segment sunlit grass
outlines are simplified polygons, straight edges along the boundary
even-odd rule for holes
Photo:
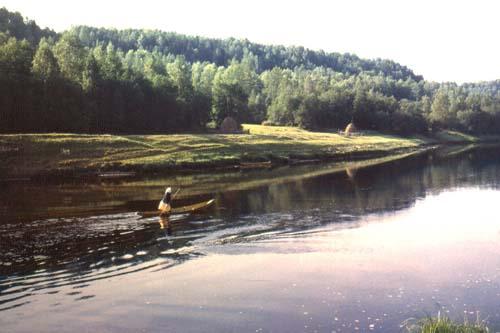
[[[7,170],[9,174],[21,174],[26,175],[42,172],[65,169],[94,170],[118,169],[144,171],[178,168],[236,164],[242,161],[285,161],[289,159],[320,159],[334,157],[341,159],[359,155],[389,152],[395,150],[414,148],[427,141],[422,138],[404,138],[374,133],[347,137],[334,132],[313,132],[291,127],[244,125],[244,130],[250,134],[186,134],[164,135],[92,135],[59,133],[35,134],[0,135],[0,145],[19,148],[17,153],[6,154],[0,157],[0,169]]]
[[[441,131],[435,134],[435,138],[441,141],[452,142],[473,142],[481,140],[480,139],[480,138],[475,136],[455,131],[448,130],[444,131]]]

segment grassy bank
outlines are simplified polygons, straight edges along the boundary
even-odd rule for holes
[[[347,160],[357,158],[381,156],[412,149],[441,140],[420,137],[404,138],[374,133],[349,137],[329,132],[312,132],[290,127],[272,127],[257,125],[243,125],[250,134],[187,134],[165,135],[125,135],[41,134],[26,134],[0,135],[0,169],[4,177],[23,177],[49,173],[68,172],[128,171],[143,172],[194,169],[213,169],[219,167],[236,166],[243,162],[262,161],[271,161],[276,164],[302,160],[331,159]]]

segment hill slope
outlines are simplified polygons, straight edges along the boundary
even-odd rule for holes
[[[113,133],[170,133],[205,130],[207,125],[218,126],[228,116],[243,122],[296,126],[310,129],[343,128],[351,121],[359,128],[406,135],[441,129],[457,130],[478,134],[500,133],[500,81],[465,84],[427,82],[406,67],[389,60],[366,60],[350,54],[328,53],[297,47],[262,45],[243,40],[195,37],[152,30],[117,30],[79,26],[60,34],[41,29],[32,21],[23,19],[21,14],[0,9],[0,132],[48,132]]]

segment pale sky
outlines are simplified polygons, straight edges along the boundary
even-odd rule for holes
[[[315,0],[299,1],[257,0],[247,1],[225,0],[182,0],[178,1],[156,0],[98,0],[73,1],[45,0],[0,0],[0,5],[35,20],[40,26],[62,31],[73,25],[84,25],[120,28],[147,28],[216,38],[235,37],[266,44],[298,45],[328,51],[353,53],[364,58],[388,58],[407,66],[428,80],[465,82],[500,79],[500,0],[342,0]]]

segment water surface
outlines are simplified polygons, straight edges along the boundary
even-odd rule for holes
[[[344,332],[361,331],[400,332],[405,320],[443,313],[461,321],[465,315],[474,321],[478,313],[493,328],[500,329],[500,220],[496,214],[500,198],[500,147],[466,148],[452,147],[370,167],[353,164],[317,165],[246,172],[180,176],[113,182],[3,183],[0,195],[0,323],[4,332],[98,331],[103,332],[226,332],[230,331],[255,332]],[[137,212],[154,208],[166,185],[182,187],[177,205],[216,197],[217,205],[203,214],[177,216],[165,221],[156,217],[143,219]]]

